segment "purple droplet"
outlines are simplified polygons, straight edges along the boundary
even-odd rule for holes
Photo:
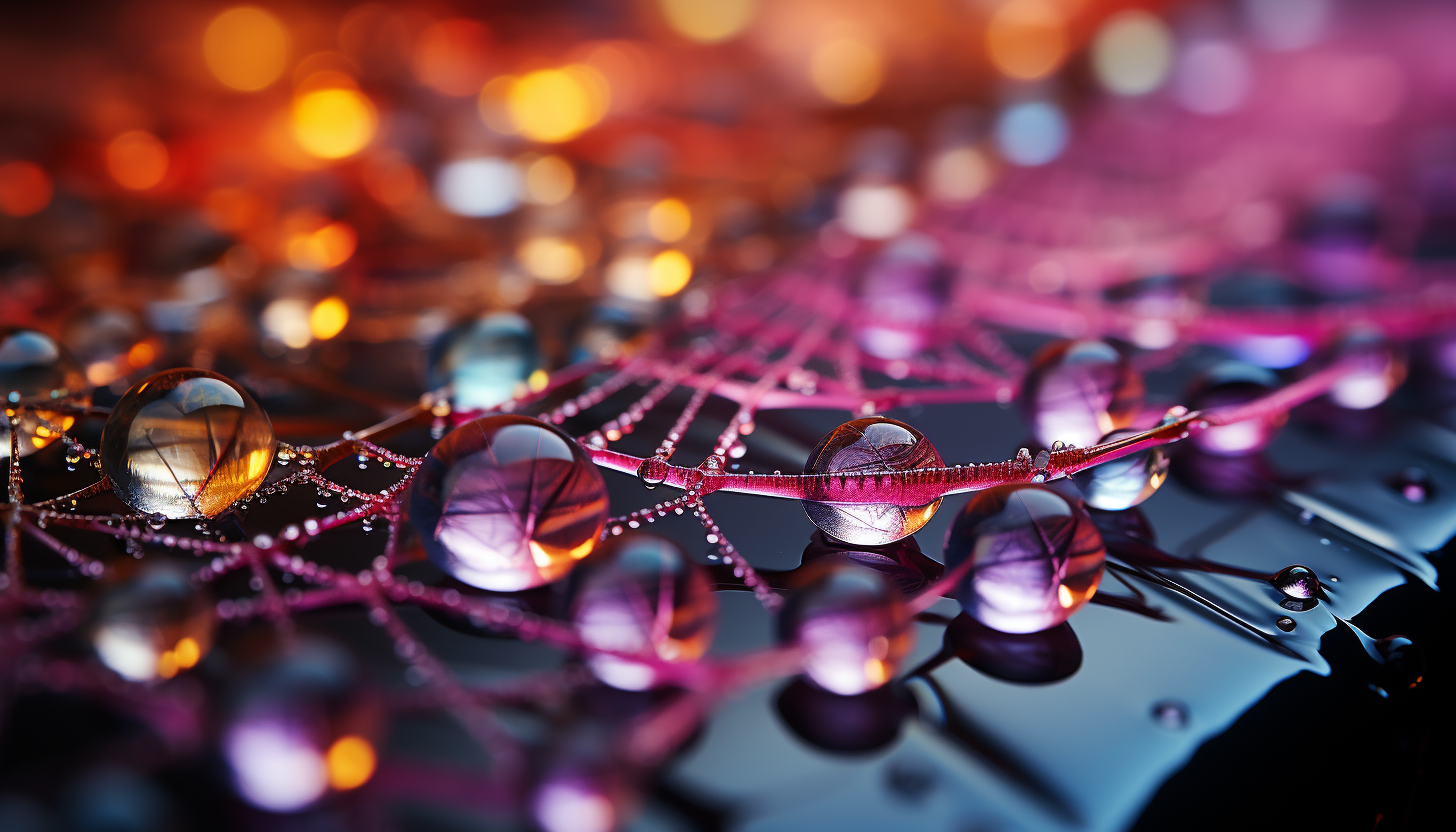
[[[1093,446],[1098,439],[1116,428],[1128,426],[1141,407],[1144,390],[1142,381],[1126,357],[1112,345],[1096,340],[1063,341],[1046,345],[1033,358],[1022,387],[1021,406],[1037,440],[1049,447],[1057,440],[1081,447]]]
[[[881,417],[870,417],[849,422],[830,432],[810,454],[805,467],[805,474],[854,473],[881,473],[944,467],[944,461],[931,443],[918,431],[906,424]],[[811,521],[828,535],[846,543],[871,546],[884,545],[913,534],[925,525],[939,508],[941,499],[924,505],[904,506],[893,503],[858,504],[806,501],[801,502]]]
[[[899,591],[879,574],[863,568],[844,564],[826,564],[808,569],[806,581],[788,600],[781,611],[778,625],[781,642],[797,645],[803,652],[804,675],[824,689],[847,697],[880,687],[893,677],[914,643],[913,621]]]
[[[1105,550],[1102,538],[1086,510],[1047,488],[1027,484],[992,488],[975,496],[957,517],[945,539],[946,570],[955,570],[968,560],[974,561],[958,584],[956,594],[965,611],[984,625],[1008,634],[1044,631],[1065,621],[1094,595],[1104,571]]]

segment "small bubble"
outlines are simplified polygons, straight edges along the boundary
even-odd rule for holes
[[[1297,626],[1294,619],[1286,616],[1276,619],[1276,626],[1281,630],[1285,632],[1292,632]]]
[[[1155,704],[1152,709],[1152,715],[1158,726],[1166,730],[1174,731],[1183,729],[1188,725],[1189,715],[1186,705],[1180,702],[1172,700],[1164,700]]]

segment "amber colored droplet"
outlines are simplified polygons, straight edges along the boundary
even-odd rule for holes
[[[100,446],[102,466],[119,498],[136,510],[173,519],[217,516],[236,501],[251,495],[262,483],[272,462],[276,441],[269,417],[243,388],[225,377],[205,370],[188,368],[163,371],[134,386],[117,402],[103,429]]]
[[[78,362],[49,336],[33,330],[14,328],[0,328],[0,398],[5,399],[7,407],[16,411],[19,455],[23,458],[47,446],[73,425],[74,415],[50,411],[37,406],[56,403],[72,407],[87,407],[90,403],[90,391]],[[0,418],[0,459],[9,459],[11,451],[10,420]]]

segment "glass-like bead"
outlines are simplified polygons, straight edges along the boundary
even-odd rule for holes
[[[1402,352],[1378,333],[1370,331],[1355,331],[1346,334],[1333,349],[1332,361],[1349,363],[1351,369],[1330,388],[1329,397],[1338,406],[1352,410],[1363,410],[1376,407],[1392,395],[1406,378],[1406,362]]]
[[[826,435],[811,453],[805,466],[805,474],[856,473],[882,473],[944,467],[944,462],[932,444],[918,431],[906,424],[882,417],[870,417],[847,422]],[[937,499],[925,505],[903,506],[893,503],[862,504],[803,501],[804,509],[813,523],[831,537],[850,544],[874,546],[887,544],[913,534],[929,521],[942,502]]]
[[[627,653],[653,654],[663,662],[691,662],[701,657],[712,641],[718,601],[705,571],[672,542],[643,532],[611,538],[584,568],[589,568],[573,603],[573,619],[582,641],[591,649]],[[613,655],[594,653],[587,659],[595,675],[607,684],[624,690],[644,690],[664,684],[655,667]]]
[[[445,572],[471,586],[497,591],[518,591],[558,580],[595,547],[607,518],[608,502],[604,479],[577,443],[557,429],[532,418],[510,415],[488,416],[463,425],[437,443],[420,465],[410,489],[409,516],[430,559]]]
[[[1185,397],[1188,408],[1203,411],[1243,404],[1266,395],[1278,386],[1278,378],[1269,370],[1239,361],[1226,361],[1209,368],[1193,380]],[[1207,453],[1219,456],[1241,456],[1255,453],[1268,446],[1287,419],[1286,412],[1277,412],[1261,418],[1248,419],[1193,432],[1191,437],[1195,445]]]
[[[1063,340],[1047,345],[1034,356],[1023,383],[1021,394],[1021,406],[1037,440],[1048,447],[1058,440],[1081,447],[1091,446],[1101,437],[1114,429],[1129,426],[1142,404],[1144,389],[1142,380],[1126,357],[1112,345],[1098,340]]]
[[[430,358],[430,383],[435,389],[450,384],[452,404],[461,411],[473,411],[493,408],[515,396],[542,362],[537,340],[530,323],[522,316],[508,311],[486,315],[455,327],[443,334],[432,348]]]
[[[11,411],[16,421],[19,456],[25,457],[49,445],[75,422],[75,415],[46,410],[45,405],[64,405],[70,407],[87,407],[90,403],[89,387],[78,363],[49,336],[34,330],[14,328],[0,328],[0,399],[7,411],[7,418],[0,419],[0,459],[9,459],[11,452]]]
[[[365,784],[372,776],[377,764],[376,740],[381,728],[383,707],[377,691],[359,671],[349,655],[331,643],[305,640],[287,649],[244,682],[222,732],[222,750],[239,796],[256,807],[281,814],[305,809],[330,791],[349,790]]]
[[[1007,633],[1036,633],[1064,622],[1093,596],[1102,578],[1105,558],[1104,542],[1085,508],[1044,487],[1032,485],[1011,485],[985,490],[972,499],[957,517],[946,537],[945,556],[948,573],[972,561],[957,585],[956,596],[966,612],[986,626]]]
[[[148,568],[108,592],[97,605],[91,641],[101,662],[119,675],[131,681],[150,681],[170,678],[195,666],[206,656],[213,643],[214,625],[211,603],[205,591],[193,585],[184,570],[168,565],[157,565]]]
[[[1109,511],[1121,511],[1140,504],[1154,493],[1166,479],[1169,465],[1168,458],[1162,447],[1156,446],[1077,472],[1072,478],[1089,507]],[[1101,438],[1099,444],[1109,442],[1136,434],[1136,430],[1126,429],[1112,432]]]
[[[104,427],[100,444],[101,464],[118,497],[139,512],[173,518],[213,517],[254,492],[266,478],[277,445],[269,417],[247,392],[233,381],[209,371],[189,368],[163,371],[134,386],[116,403]]]
[[[803,654],[803,672],[812,682],[833,693],[849,696],[878,688],[892,679],[914,643],[913,620],[900,592],[880,574],[857,566],[830,563],[807,571],[805,582],[788,599],[780,613],[778,628],[781,642],[798,646]]]

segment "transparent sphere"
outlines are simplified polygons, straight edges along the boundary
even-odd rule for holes
[[[213,517],[254,492],[264,480],[270,468],[276,444],[270,418],[244,389],[225,377],[205,370],[188,368],[163,371],[132,387],[115,405],[103,429],[100,444],[101,464],[118,497],[137,511],[172,518]]]
[[[374,744],[382,723],[382,705],[377,693],[346,653],[330,643],[305,640],[288,649],[245,682],[224,724],[221,746],[238,794],[250,804],[270,812],[293,812],[306,808],[331,790],[348,790],[362,785],[372,777],[378,760]]]
[[[43,406],[51,403],[82,408],[90,404],[89,387],[78,363],[49,336],[33,330],[14,328],[0,328],[0,399],[16,413],[19,455],[25,457],[47,446],[74,423],[74,416],[45,410]],[[11,420],[0,418],[0,459],[8,459],[11,452]],[[34,406],[22,409],[15,405]]]
[[[1291,565],[1283,569],[1272,578],[1271,582],[1275,588],[1288,599],[1300,601],[1317,598],[1320,590],[1317,574],[1309,568],[1301,565]]]
[[[1269,393],[1278,386],[1278,378],[1269,370],[1239,361],[1227,361],[1213,366],[1194,379],[1185,397],[1186,404],[1191,410],[1207,410],[1246,403]],[[1264,417],[1212,427],[1192,433],[1191,438],[1195,445],[1207,453],[1219,456],[1241,456],[1255,453],[1268,446],[1287,419],[1287,414],[1281,412]]]
[[[530,323],[523,317],[515,313],[501,312],[486,315],[453,328],[442,335],[431,349],[429,381],[433,388],[451,385],[453,406],[464,411],[491,409],[512,398],[542,362],[537,340]]]
[[[1048,446],[1059,440],[1079,447],[1088,447],[1115,428],[1126,427],[1137,414],[1142,403],[1144,390],[1142,380],[1125,356],[1111,344],[1096,340],[1064,340],[1048,344],[1034,356],[1022,386],[1020,403],[1038,441]]]
[[[1005,633],[1041,632],[1064,622],[1093,596],[1102,578],[1105,556],[1104,541],[1086,510],[1047,488],[1033,485],[1012,485],[989,489],[976,495],[956,518],[945,540],[946,571],[956,570],[969,559],[973,563],[956,587],[957,598],[966,612],[986,626]]]
[[[880,574],[857,566],[827,563],[810,571],[803,584],[788,599],[780,613],[778,627],[781,642],[798,645],[803,652],[803,672],[812,682],[833,693],[848,696],[874,690],[891,680],[914,644],[913,620],[900,592]]]
[[[827,434],[810,454],[804,471],[807,475],[844,472],[891,472],[944,467],[944,462],[932,444],[918,431],[906,424],[882,417],[869,417],[848,422]],[[887,544],[913,534],[929,521],[942,503],[939,499],[925,505],[903,506],[894,503],[852,504],[806,501],[802,503],[811,521],[828,535],[846,543],[874,546]]]
[[[608,499],[602,476],[577,443],[557,429],[535,419],[510,414],[480,418],[458,428],[435,445],[417,471],[411,487],[408,513],[430,559],[450,576],[478,588],[497,591],[515,591],[537,587],[561,578],[594,548],[607,519]]]
[[[186,572],[179,568],[167,565],[152,565],[107,593],[98,604],[92,634],[93,646],[102,663],[122,677],[132,681],[149,681],[170,678],[194,666],[206,656],[213,643],[214,625],[211,602],[205,591],[192,585]]]
[[[589,648],[625,653],[651,653],[664,662],[688,662],[701,658],[713,639],[718,601],[706,572],[671,541],[638,532],[609,539],[593,559],[573,604],[573,619],[580,637]],[[596,653],[587,659],[592,670],[606,684],[625,690],[645,690],[663,683],[654,667],[615,656]]]
[[[1140,504],[1154,493],[1166,479],[1169,465],[1168,458],[1162,447],[1152,447],[1124,457],[1097,465],[1074,474],[1072,478],[1089,507],[1109,511],[1121,511]],[[1098,445],[1138,433],[1135,429],[1116,430],[1101,438]]]

